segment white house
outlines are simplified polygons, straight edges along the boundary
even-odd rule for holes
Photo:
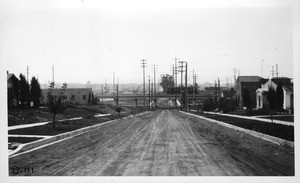
[[[271,86],[276,90],[277,87],[280,82],[282,85],[284,98],[283,101],[283,109],[288,110],[293,109],[294,105],[293,100],[294,96],[293,95],[293,83],[292,83],[290,78],[283,77],[279,78],[280,77],[276,78],[273,78],[268,80],[265,83],[261,84],[261,88],[257,89],[256,92],[256,107],[259,108],[263,108],[267,106],[268,105],[267,96],[267,92],[269,91],[269,87]]]

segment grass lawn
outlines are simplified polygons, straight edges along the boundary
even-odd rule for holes
[[[41,108],[37,109],[19,109],[9,110],[8,113],[8,126],[20,125],[25,124],[29,124],[33,123],[51,121],[52,117],[51,113],[49,113],[47,108]],[[95,113],[86,109],[74,108],[67,108],[63,113],[56,116],[56,119],[63,119],[77,117],[96,114]]]
[[[255,120],[245,119],[233,117],[217,115],[218,114],[208,114],[202,113],[204,114],[193,113],[195,114],[220,121],[230,124],[247,129],[255,131],[280,138],[285,140],[294,141],[294,127],[292,126],[282,125],[280,124],[263,122]]]
[[[27,128],[13,130],[9,130],[8,132],[9,134],[30,135],[55,135],[76,130],[81,128],[98,124],[115,119],[119,117],[124,117],[129,115],[127,114],[120,114],[120,116],[116,115],[112,115],[104,117],[98,118],[87,116],[82,119],[69,121],[57,122],[56,124],[56,128],[52,130],[52,123],[46,124],[47,125],[38,126]]]
[[[289,115],[291,116],[273,116],[273,119],[278,120],[289,122],[294,122],[294,115]],[[259,117],[262,118],[271,119],[271,116],[266,116],[268,117]]]
[[[23,143],[27,143],[32,142],[43,138],[28,137],[8,137],[8,142],[14,142]]]

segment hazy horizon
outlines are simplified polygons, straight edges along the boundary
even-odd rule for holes
[[[237,68],[241,75],[256,75],[261,76],[262,61],[263,59],[263,78],[271,77],[270,69],[278,63],[280,77],[284,76],[293,78],[293,16],[291,8],[269,7],[210,8],[148,9],[87,9],[83,8],[69,9],[9,9],[6,13],[6,18],[2,21],[0,33],[1,38],[0,49],[1,60],[5,62],[7,71],[17,74],[22,73],[26,75],[26,66],[29,66],[29,77],[35,76],[39,78],[40,83],[46,83],[52,80],[52,64],[55,68],[55,82],[62,83],[85,83],[89,81],[93,83],[106,83],[113,83],[113,73],[115,73],[115,82],[119,77],[119,83],[142,83],[142,76],[141,59],[147,59],[146,82],[149,74],[153,79],[153,64],[157,65],[157,80],[161,74],[171,74],[171,66],[174,62],[175,57],[188,62],[189,83],[192,82],[192,69],[198,76],[197,83],[213,82],[219,78],[223,84],[228,81],[233,83],[233,68]]]

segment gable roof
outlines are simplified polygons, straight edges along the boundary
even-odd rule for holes
[[[277,86],[280,82],[283,86],[287,85],[291,85],[291,79],[286,77],[279,77],[281,78],[277,77],[279,78],[272,78],[271,81],[275,83]]]
[[[238,76],[237,81],[244,82],[261,82],[261,80],[264,79],[258,76]]]
[[[15,80],[19,80],[15,75],[11,73],[7,73],[7,80],[14,79]]]

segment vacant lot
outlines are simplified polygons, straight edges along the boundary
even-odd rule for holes
[[[197,113],[193,113],[195,114],[220,121],[230,124],[247,129],[255,131],[280,138],[291,141],[294,141],[294,127],[292,126],[282,125],[280,124],[263,122],[255,120],[245,119],[235,117],[225,116],[214,114],[209,114],[205,113],[201,114]]]
[[[8,126],[20,125],[24,124],[28,124],[42,122],[50,121],[52,120],[52,116],[50,112],[49,112],[47,108],[41,108],[39,109],[21,109],[9,110],[8,113]],[[63,113],[56,116],[56,119],[63,119],[76,117],[80,117],[82,116],[95,114],[95,112],[86,109],[74,108],[67,108]]]

